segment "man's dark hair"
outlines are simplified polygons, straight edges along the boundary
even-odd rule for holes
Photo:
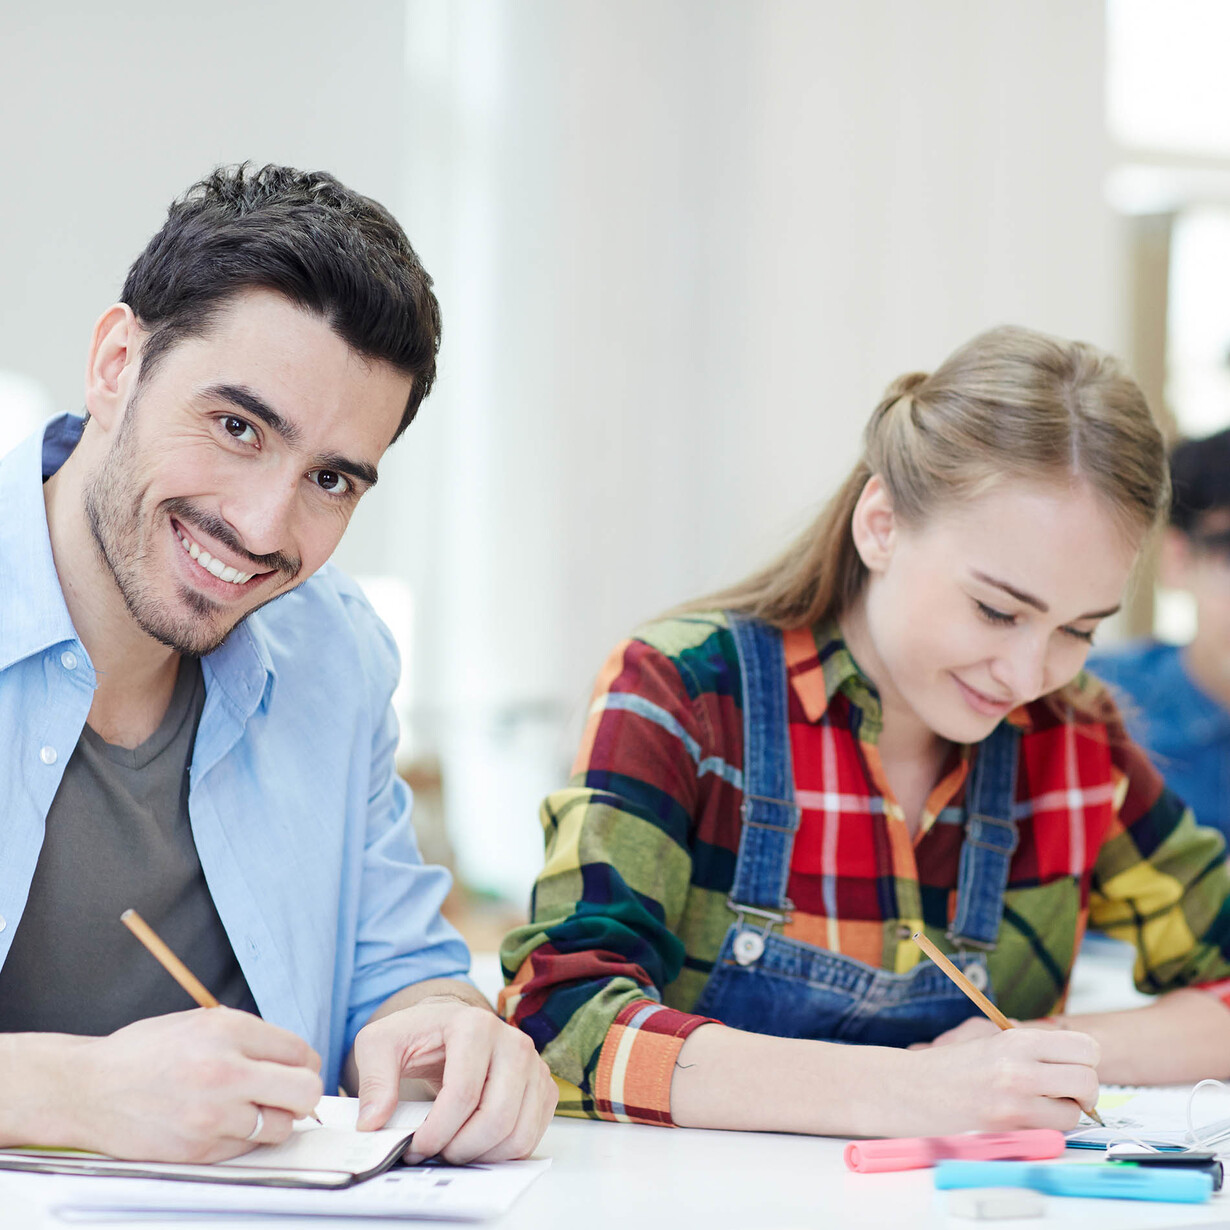
[[[367,358],[386,361],[413,378],[412,390],[395,438],[408,426],[434,382],[440,338],[440,315],[431,280],[395,218],[380,204],[347,188],[331,175],[268,164],[256,171],[247,164],[218,168],[172,203],[165,223],[130,268],[121,295],[149,335],[142,353],[140,381],[147,377],[164,354],[181,339],[206,332],[217,312],[239,291],[264,288],[281,294],[294,304],[323,318],[350,347]]]
[[[1202,517],[1208,512],[1230,508],[1230,427],[1207,437],[1183,441],[1173,449],[1170,460],[1172,483],[1171,525],[1189,535],[1197,533]]]

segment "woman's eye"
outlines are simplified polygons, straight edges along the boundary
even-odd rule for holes
[[[330,494],[339,495],[348,493],[351,489],[351,485],[348,479],[338,472],[326,469],[319,469],[309,472],[308,477],[323,490]]]
[[[1015,616],[1000,611],[980,601],[975,600],[975,604],[980,615],[989,622],[998,626],[1012,626],[1015,622]]]
[[[1094,644],[1094,630],[1085,631],[1070,627],[1064,627],[1063,631],[1070,636],[1090,645]]]
[[[224,429],[231,437],[241,443],[255,443],[257,438],[255,431],[246,421],[235,416],[223,416],[221,421]]]

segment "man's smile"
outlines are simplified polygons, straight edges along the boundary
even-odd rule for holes
[[[266,577],[272,575],[271,571],[255,572],[243,571],[208,551],[203,545],[192,536],[181,522],[172,518],[171,526],[183,550],[195,566],[194,572],[198,571],[237,590],[247,585],[254,580],[258,583]],[[204,575],[199,578],[204,580]]]

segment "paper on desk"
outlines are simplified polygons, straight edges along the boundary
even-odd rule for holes
[[[397,1168],[342,1191],[204,1184],[166,1180],[106,1179],[56,1175],[5,1174],[0,1182],[45,1213],[69,1222],[90,1222],[189,1213],[227,1217],[261,1215],[403,1218],[407,1219],[484,1220],[501,1215],[550,1165],[550,1158],[456,1167],[432,1164]]]
[[[1103,1086],[1096,1108],[1107,1126],[1080,1128],[1066,1134],[1068,1145],[1104,1149],[1107,1145],[1137,1141],[1159,1148],[1206,1148],[1221,1152],[1230,1150],[1230,1090],[1210,1088],[1200,1090],[1192,1103],[1192,1121],[1196,1134],[1195,1140],[1189,1135],[1188,1114],[1191,1086],[1161,1087],[1137,1087]]]

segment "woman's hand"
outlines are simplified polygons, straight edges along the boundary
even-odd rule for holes
[[[984,1016],[973,1016],[939,1035],[931,1041],[911,1044],[907,1049],[920,1050],[935,1046],[941,1046],[970,1041],[980,1038],[994,1036],[999,1030],[998,1026]],[[1062,1018],[1056,1017],[1034,1019],[1024,1022],[1008,1017],[1013,1026],[1032,1029],[1047,1030],[1071,1029],[1071,1026]]]
[[[1096,1106],[1099,1086],[1096,1069],[1101,1054],[1097,1041],[1085,1034],[1056,1027],[1036,1029],[1029,1027],[1001,1031],[990,1022],[971,1018],[912,1055],[915,1076],[906,1089],[898,1090],[908,1122],[902,1126],[912,1130],[916,1118],[918,1134],[934,1135],[973,1129],[998,1131],[1043,1127],[1069,1130],[1077,1126],[1082,1109]],[[988,1036],[980,1026],[988,1026],[994,1036]],[[965,1041],[954,1037],[964,1031]]]

